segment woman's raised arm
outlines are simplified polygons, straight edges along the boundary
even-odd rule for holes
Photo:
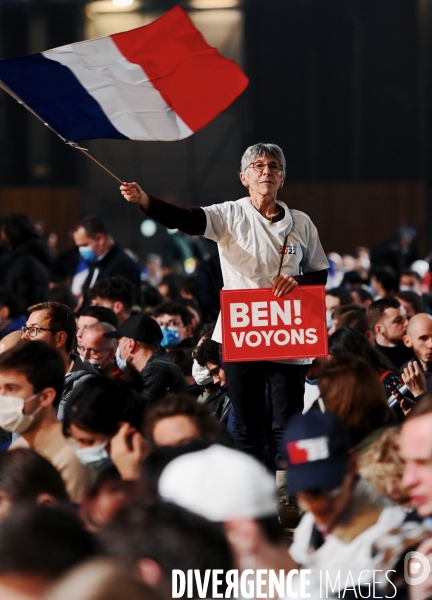
[[[124,183],[119,187],[122,194],[128,202],[139,204],[140,209],[149,217],[169,229],[178,229],[182,232],[191,235],[203,235],[206,229],[206,216],[204,210],[200,207],[180,207],[163,201],[142,191],[140,187],[136,182],[131,183]]]

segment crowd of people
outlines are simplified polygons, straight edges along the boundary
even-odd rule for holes
[[[344,256],[323,252],[315,226],[308,217],[276,200],[285,178],[285,158],[277,145],[260,144],[247,149],[241,161],[241,180],[249,192],[246,198],[204,208],[179,208],[147,194],[136,184],[122,184],[121,193],[151,218],[190,235],[202,235],[218,243],[219,256],[198,255],[193,275],[153,254],[144,263],[115,241],[100,217],[87,216],[72,230],[73,248],[54,254],[37,225],[24,215],[9,215],[0,222],[0,600],[167,600],[174,597],[195,598],[239,597],[233,581],[247,575],[240,597],[357,598],[387,597],[426,600],[432,596],[432,276],[429,260],[418,260],[413,227],[404,226],[391,241]],[[221,348],[219,289],[270,287],[279,299],[302,285],[325,285],[329,356],[324,358],[277,361],[223,362]]]

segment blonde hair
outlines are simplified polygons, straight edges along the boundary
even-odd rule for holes
[[[397,504],[404,505],[409,502],[409,496],[404,486],[402,481],[404,469],[404,464],[400,455],[400,427],[392,427],[385,430],[369,447],[366,451],[359,456],[359,471],[361,475],[371,486],[378,494],[388,497]]]

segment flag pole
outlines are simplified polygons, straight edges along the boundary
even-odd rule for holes
[[[54,133],[65,143],[73,148],[77,149],[79,151],[88,158],[106,173],[116,180],[120,185],[124,182],[121,180],[109,170],[90,154],[88,150],[80,146],[74,142],[70,141],[66,139],[62,136],[46,122],[29,106],[14,92],[0,79],[0,88],[2,89],[21,105],[25,108]]]

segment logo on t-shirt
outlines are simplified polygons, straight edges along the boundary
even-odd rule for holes
[[[284,254],[287,255],[296,255],[297,253],[297,246],[291,245],[287,246],[286,246]],[[283,245],[280,245],[279,248],[279,254],[282,254],[283,250]]]

